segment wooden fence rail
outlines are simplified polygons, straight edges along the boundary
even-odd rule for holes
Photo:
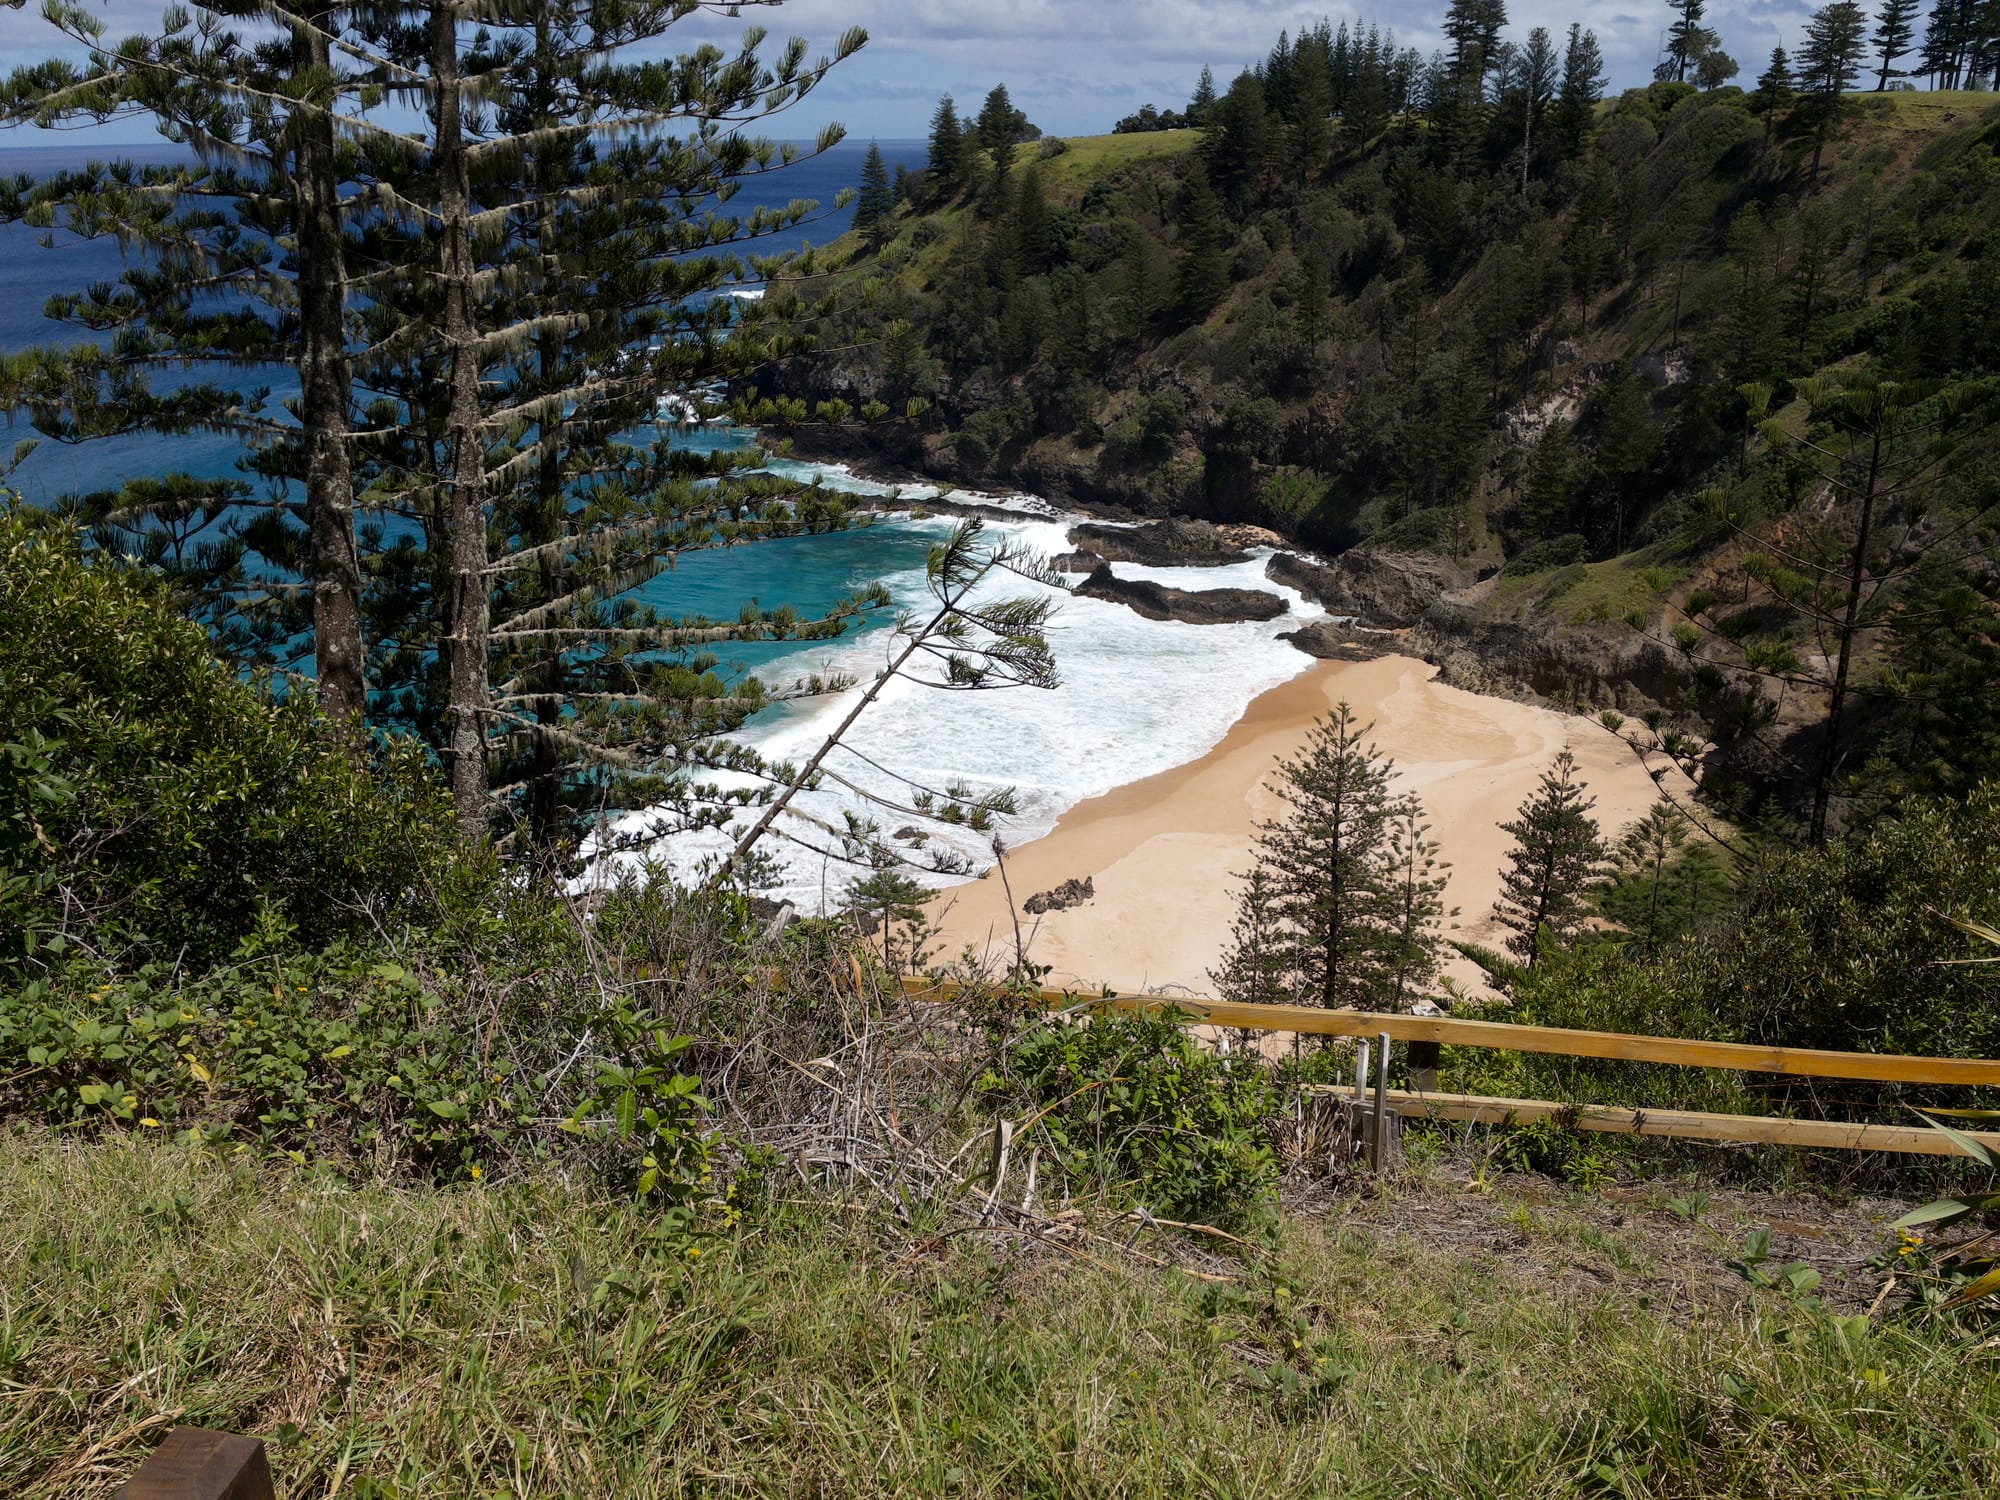
[[[2000,1086],[1998,1059],[1946,1059],[1711,1042],[1462,1019],[1294,1006],[1236,1004],[1197,997],[1155,994],[1091,995],[1043,988],[1038,999],[1045,1008],[1148,1013],[1179,1011],[1210,1025],[1257,1031],[1390,1040],[1795,1076],[1933,1085]],[[1559,1119],[1583,1130],[1686,1138],[1723,1143],[1764,1144],[1949,1156],[1957,1149],[1938,1132],[1923,1126],[1891,1126],[1392,1090],[1381,1096],[1380,1108],[1400,1117],[1496,1123]],[[911,997],[947,1003],[978,987],[910,978],[903,983]],[[1999,1149],[2000,1134],[1966,1132]],[[1316,1092],[1347,1095],[1347,1086],[1328,1086]]]
[[[1591,1104],[1581,1105],[1489,1096],[1388,1091],[1385,1108],[1402,1118],[1436,1119],[1467,1123],[1510,1124],[1550,1118],[1584,1131],[1683,1138],[1725,1144],[1753,1144],[1946,1156],[1957,1154],[1957,1148],[1939,1132],[1924,1126],[1895,1126]],[[1975,1137],[2000,1149],[2000,1135],[1979,1134]],[[1349,1088],[1328,1086],[1314,1092],[1347,1095]]]
[[[1362,1038],[1385,1033],[1400,1042],[1427,1042],[1536,1053],[1801,1076],[1919,1084],[2000,1086],[2000,1059],[1939,1059],[1893,1054],[1855,1053],[1688,1040],[1441,1017],[1292,1006],[1237,1004],[1196,997],[1149,994],[1105,997],[1042,989],[1041,1003],[1052,1009],[1084,1005],[1096,1010],[1159,1012],[1172,1007],[1210,1024],[1239,1029]],[[968,987],[913,978],[904,982],[913,997],[944,1001],[958,998]]]

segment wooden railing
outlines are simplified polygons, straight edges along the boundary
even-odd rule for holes
[[[1186,1014],[1205,1024],[1243,1030],[1481,1048],[1792,1076],[1930,1085],[2000,1087],[2000,1059],[1940,1058],[1747,1045],[1429,1016],[1292,1006],[1238,1004],[1197,997],[1159,994],[1095,995],[1046,989],[1036,992],[1047,1009]],[[1377,1079],[1379,1106],[1400,1117],[1495,1123],[1557,1118],[1583,1130],[1702,1140],[1949,1156],[1957,1150],[1941,1133],[1920,1125],[1896,1126],[1639,1108],[1388,1089]],[[961,999],[969,987],[911,978],[904,985],[913,998],[945,1002]],[[1976,1138],[2000,1149],[2000,1134],[1976,1133]],[[1323,1092],[1347,1092],[1344,1084]]]

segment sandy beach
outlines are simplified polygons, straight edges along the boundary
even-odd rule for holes
[[[1643,813],[1658,793],[1630,749],[1592,722],[1530,705],[1437,684],[1431,665],[1403,656],[1362,663],[1323,662],[1253,701],[1222,742],[1200,759],[1079,804],[1047,836],[1009,852],[1006,873],[1018,901],[1077,877],[1094,881],[1095,900],[1070,910],[1021,919],[1032,962],[1049,965],[1057,985],[1211,994],[1208,975],[1227,943],[1238,873],[1248,868],[1255,824],[1283,810],[1268,783],[1277,759],[1298,753],[1311,722],[1345,699],[1397,765],[1397,786],[1421,796],[1449,869],[1448,903],[1460,912],[1447,926],[1452,936],[1496,945],[1505,934],[1490,916],[1509,839],[1496,825],[1511,817],[1555,755],[1567,745],[1578,757],[1607,839]],[[946,955],[967,945],[1004,962],[1012,956],[1015,931],[998,871],[947,892],[939,903]],[[1477,969],[1455,956],[1448,973],[1476,983]]]

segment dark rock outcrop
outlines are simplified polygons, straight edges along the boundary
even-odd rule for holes
[[[1364,629],[1333,619],[1313,621],[1296,631],[1284,633],[1278,637],[1305,653],[1319,659],[1353,661],[1364,661],[1409,650],[1399,634]]]
[[[1095,553],[1110,562],[1126,562],[1149,566],[1217,566],[1246,560],[1247,553],[1210,522],[1180,518],[1131,528],[1114,527],[1088,523],[1073,528],[1067,536],[1072,546]]]
[[[1051,558],[1049,564],[1054,572],[1066,574],[1089,574],[1107,561],[1101,556],[1091,551],[1079,550]]]
[[[1687,658],[1638,634],[1615,637],[1545,618],[1505,621],[1486,619],[1472,606],[1441,600],[1432,606],[1398,649],[1436,664],[1440,680],[1476,692],[1515,696],[1530,694],[1567,704],[1613,707],[1629,712],[1685,701],[1693,685],[1693,670]]]
[[[1078,595],[1126,605],[1147,618],[1205,624],[1274,619],[1288,611],[1288,603],[1275,594],[1249,589],[1224,589],[1187,591],[1171,588],[1149,581],[1117,578],[1108,562],[1097,567],[1075,591]]]
[[[1295,589],[1333,614],[1352,617],[1365,624],[1381,628],[1407,628],[1416,625],[1430,607],[1451,590],[1469,582],[1447,561],[1423,555],[1379,552],[1364,546],[1341,553],[1330,563],[1318,563],[1291,553],[1279,553],[1267,561],[1265,572],[1270,580]]]
[[[1083,904],[1094,898],[1094,883],[1090,877],[1066,881],[1051,891],[1043,892],[1030,896],[1024,904],[1024,911],[1037,915],[1053,911],[1059,911]]]

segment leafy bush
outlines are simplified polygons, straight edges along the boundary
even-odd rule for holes
[[[1746,879],[1733,919],[1641,963],[1606,943],[1512,977],[1513,992],[1504,1017],[1533,1024],[1798,1047],[1955,1057],[2000,1057],[2000,966],[1963,964],[1977,946],[1951,919],[1982,916],[2000,885],[2000,787],[1987,786],[1964,803],[1913,803],[1900,820],[1852,843],[1773,855]],[[1739,1111],[1771,1107],[1742,1075],[1596,1060],[1530,1057],[1506,1064],[1505,1091],[1540,1097]],[[1840,1090],[1844,1102],[1967,1104],[1966,1091],[1849,1083]],[[1809,1089],[1787,1091],[1786,1107],[1815,1108]],[[1488,1071],[1501,1065],[1467,1059],[1465,1068]]]
[[[1057,1166],[1074,1183],[1099,1178],[1114,1194],[1165,1217],[1222,1224],[1242,1223],[1268,1214],[1277,1177],[1276,1159],[1262,1127],[1277,1106],[1273,1084],[1258,1059],[1243,1054],[1219,1055],[1198,1045],[1181,1018],[1116,1014],[1039,1024],[1010,1049],[1007,1078],[989,1075],[985,1089],[990,1101],[1030,1110]]]
[[[36,1119],[52,1127],[155,1130],[191,1145],[249,1148],[378,1172],[475,1178],[570,1146],[562,1138],[594,1138],[599,1171],[641,1191],[684,1198],[709,1182],[709,1149],[698,1082],[673,1066],[687,1044],[635,1009],[629,995],[589,982],[579,940],[565,945],[533,897],[516,896],[498,907],[532,932],[514,954],[459,950],[431,933],[428,952],[407,958],[344,941],[312,953],[271,922],[203,976],[155,961],[124,975],[82,960],[0,995],[0,1117]],[[493,991],[453,973],[497,981]]]
[[[2000,968],[1953,963],[1980,951],[1953,919],[1986,917],[2000,883],[2000,785],[1987,784],[1965,800],[1907,804],[1899,821],[1879,827],[1859,841],[1777,856],[1750,885],[1740,920],[1727,942],[1717,944],[1703,974],[1702,998],[1746,1040],[1807,1047],[1850,1048],[1940,1056],[2000,1057]]]
[[[228,954],[271,907],[312,947],[384,916],[447,857],[447,803],[413,750],[391,746],[351,756],[328,736],[312,705],[302,697],[282,699],[241,679],[215,657],[201,628],[180,616],[165,588],[134,566],[85,552],[74,530],[52,518],[14,503],[0,509],[0,818],[0,977],[50,942],[87,939],[95,950],[161,956],[197,968]]]

